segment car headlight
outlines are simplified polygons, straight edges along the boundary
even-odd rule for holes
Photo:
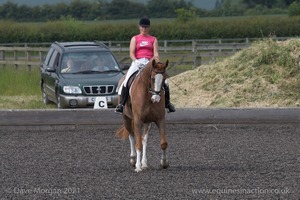
[[[63,89],[64,93],[71,94],[81,94],[82,93],[81,89],[77,86],[64,86]]]

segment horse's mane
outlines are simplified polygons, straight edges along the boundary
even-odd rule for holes
[[[143,83],[147,84],[148,78],[150,77],[152,66],[153,68],[153,60],[150,61],[146,64],[144,68],[141,68],[139,72],[138,71],[136,78],[134,79],[140,79],[144,82]],[[137,80],[132,81],[134,82]]]
[[[151,74],[151,70],[154,68],[154,64],[156,66],[160,64],[164,64],[160,62],[157,62],[153,59],[149,61],[144,68],[141,69],[140,73],[144,72],[142,73],[147,73],[149,75]]]

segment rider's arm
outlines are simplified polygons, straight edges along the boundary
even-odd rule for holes
[[[132,37],[131,41],[130,42],[130,50],[129,48],[130,52],[130,57],[132,60],[133,61],[137,60],[136,59],[135,54],[136,41],[135,37]]]
[[[153,45],[153,51],[154,55],[153,59],[157,60],[155,61],[158,62],[160,61],[159,57],[158,48],[158,42],[156,38]]]

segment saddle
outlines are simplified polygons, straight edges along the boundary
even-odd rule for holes
[[[131,86],[134,81],[135,77],[139,74],[140,70],[138,70],[132,74],[128,80],[127,83],[126,87],[130,89]]]

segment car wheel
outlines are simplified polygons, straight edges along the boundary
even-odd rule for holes
[[[50,103],[50,99],[49,101],[47,94],[45,92],[45,83],[43,83],[42,88],[42,93],[43,103],[46,105]]]
[[[57,92],[56,96],[57,100],[57,108],[59,109],[63,108],[61,106],[61,101],[59,93]]]

